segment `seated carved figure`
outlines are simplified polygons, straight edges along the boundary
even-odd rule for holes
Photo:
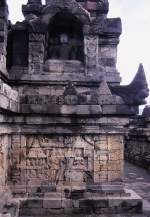
[[[83,59],[83,52],[84,54],[83,47],[83,28],[82,24],[73,14],[68,12],[69,11],[62,10],[62,11],[56,14],[51,20],[48,27],[47,38],[47,46],[46,48],[47,52],[46,59],[67,60],[78,60],[82,61]]]
[[[67,33],[63,33],[59,35],[60,39],[60,59],[68,60],[69,59],[70,45],[70,39],[68,34]]]
[[[73,37],[70,42],[71,45],[69,46],[71,46],[69,55],[69,59],[73,59],[71,60],[75,59],[78,59],[79,58],[78,53],[79,55],[78,49],[79,51],[79,39],[78,41],[77,37]]]
[[[80,41],[76,36],[70,36],[70,35],[66,33],[63,33],[54,37],[49,40],[47,56],[47,59],[53,59],[70,60],[80,60],[81,58],[81,46],[82,48]]]
[[[59,39],[57,35],[55,38],[51,38],[49,41],[48,49],[47,54],[47,59],[59,59],[60,54],[59,53]]]

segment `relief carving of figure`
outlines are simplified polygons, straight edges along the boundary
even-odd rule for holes
[[[48,176],[51,183],[52,184],[58,184],[59,181],[64,181],[64,175],[66,167],[66,160],[65,156],[64,158],[53,155],[53,151],[52,151],[48,159],[48,171],[49,169]]]
[[[87,56],[90,58],[92,58],[96,56],[97,46],[98,41],[96,40],[98,40],[97,37],[89,36],[87,36],[86,39],[86,44],[87,52]]]
[[[85,163],[83,155],[83,150],[82,149],[78,149],[76,150],[75,151],[75,156],[73,164],[73,168],[74,167],[77,169],[83,169],[85,165]]]

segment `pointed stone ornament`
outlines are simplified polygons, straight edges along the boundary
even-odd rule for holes
[[[104,79],[103,79],[101,83],[100,82],[99,90],[98,91],[99,95],[112,95],[107,83]]]
[[[133,93],[136,92],[134,93],[138,93],[142,100],[143,97],[144,98],[148,97],[149,94],[148,85],[146,78],[145,72],[144,69],[142,62],[139,66],[138,70],[133,80],[130,84],[129,86]]]
[[[135,77],[130,85],[137,84],[135,83],[140,82],[141,85],[142,83],[141,84],[142,80],[146,85],[147,83],[144,69],[142,62],[141,64],[140,62],[138,70],[135,76]]]
[[[136,75],[135,76],[132,82],[128,85],[116,86],[112,86],[111,89],[112,93],[119,96],[123,98],[125,102],[129,105],[142,105],[146,104],[146,102],[145,97],[146,99],[149,95],[149,91],[147,82],[143,66],[144,65],[140,64]]]
[[[150,117],[150,105],[148,105],[146,106],[145,107],[143,111],[142,114],[143,117]]]

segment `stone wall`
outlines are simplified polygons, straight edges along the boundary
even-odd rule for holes
[[[142,115],[138,117],[135,121],[131,122],[130,127],[129,135],[126,137],[125,142],[125,158],[129,161],[140,166],[145,168],[149,170],[150,168],[150,110],[149,106],[146,106],[144,110]]]
[[[13,112],[18,112],[19,110],[19,95],[17,91],[12,89],[12,87],[5,83],[0,79],[0,108],[6,110]]]
[[[132,209],[141,210],[142,206],[141,198],[135,196],[124,188],[123,181],[124,145],[123,139],[128,130],[125,126],[129,123],[130,117],[136,115],[138,111],[138,106],[145,103],[145,99],[148,95],[148,89],[143,67],[140,66],[134,79],[129,85],[121,86],[119,74],[116,69],[117,49],[121,32],[121,18],[107,18],[108,6],[108,0],[82,2],[73,0],[47,0],[44,6],[40,0],[29,0],[22,8],[25,20],[14,25],[7,22],[7,10],[6,2],[0,6],[0,49],[0,101],[0,159],[1,163],[0,173],[2,177],[0,185],[3,189],[9,188],[20,205],[20,215],[28,216],[47,215],[51,212],[57,213],[69,211],[83,213],[118,213]]]
[[[60,192],[67,188],[70,192],[74,189],[86,189],[87,185],[98,184],[114,184],[122,182],[123,164],[123,137],[118,135],[100,135],[94,136],[90,135],[76,136],[59,136],[57,135],[53,136],[41,135],[12,135],[9,145],[8,154],[8,183],[12,188],[12,192],[21,194],[30,193],[36,193],[42,191],[47,188],[51,191],[51,189],[56,189]]]

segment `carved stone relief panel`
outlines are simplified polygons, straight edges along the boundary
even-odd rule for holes
[[[0,139],[0,187],[4,186],[7,180],[7,176],[6,172],[7,168],[7,152],[9,140],[7,139],[9,139],[7,135],[2,136],[1,134]]]
[[[98,65],[98,39],[99,41],[98,36],[88,35],[86,36],[85,37],[85,47],[86,63],[87,71],[91,69],[96,68]]]
[[[32,74],[39,74],[42,70],[44,58],[44,36],[41,34],[35,34],[31,33],[29,36],[29,55],[28,59],[29,65],[29,73]]]
[[[84,183],[84,173],[87,169],[87,158],[84,154],[84,148],[75,147],[75,143],[76,139],[75,137],[68,137],[64,136],[64,137],[55,138],[41,137],[28,137],[27,140],[27,147],[26,145],[27,151],[27,173],[28,185],[41,185],[43,181],[45,181],[52,185],[68,183],[71,185],[72,182],[77,182]],[[37,182],[38,179],[38,184]]]
[[[18,185],[24,186],[24,191],[29,192],[44,185],[55,186],[83,186],[89,183],[106,183],[110,181],[115,181],[120,179],[122,160],[123,162],[122,138],[118,137],[102,135],[93,136],[88,135],[82,136],[32,136],[34,135],[22,136],[12,136],[11,146],[9,149],[9,183],[17,186]]]
[[[11,143],[8,149],[8,183],[12,185],[25,185],[26,183],[26,160],[25,162],[26,156],[26,151],[25,147],[22,147],[25,140],[23,136],[22,137],[19,135],[13,135],[11,138]]]
[[[29,38],[30,41],[34,41],[38,42],[41,41],[39,42],[44,42],[45,38],[46,37],[42,34],[30,33]]]

